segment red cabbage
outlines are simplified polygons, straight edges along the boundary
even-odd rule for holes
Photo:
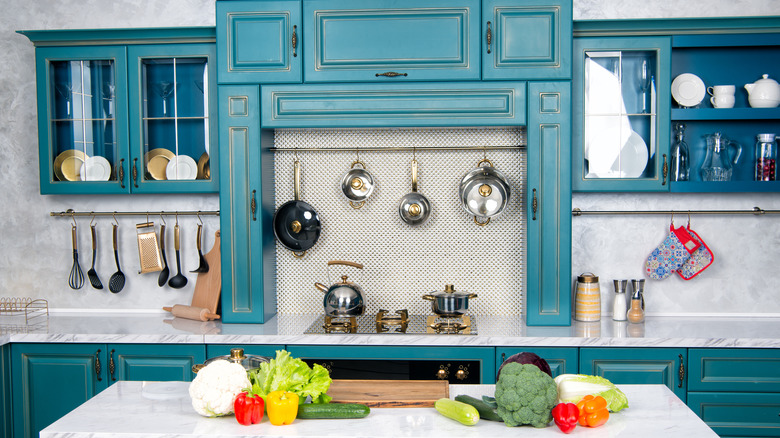
[[[530,352],[521,352],[508,357],[501,365],[498,371],[496,380],[498,380],[498,376],[500,376],[501,370],[506,364],[514,362],[522,364],[531,364],[536,365],[539,369],[552,377],[551,369],[546,360],[535,354]]]

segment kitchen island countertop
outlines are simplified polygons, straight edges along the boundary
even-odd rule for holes
[[[187,382],[138,382],[122,381],[113,385],[43,430],[40,438],[104,438],[117,436],[183,438],[208,437],[259,437],[270,436],[313,437],[415,437],[428,438],[471,437],[562,436],[561,432],[554,424],[545,428],[522,427],[510,428],[502,423],[480,420],[475,426],[466,426],[440,415],[432,408],[373,408],[367,417],[360,419],[295,420],[291,425],[273,427],[265,416],[259,425],[242,426],[231,416],[209,418],[198,415],[191,406]],[[619,385],[628,397],[630,407],[612,415],[606,424],[598,428],[577,427],[574,432],[581,437],[650,437],[667,436],[693,438],[718,436],[664,385]],[[450,398],[463,394],[475,396],[490,395],[494,392],[494,385],[450,385]]]
[[[54,312],[48,316],[37,318],[33,324],[16,323],[0,321],[0,345],[10,343],[170,343],[247,345],[255,344],[296,345],[377,345],[462,346],[613,347],[752,348],[780,348],[780,318],[764,317],[649,317],[641,324],[613,321],[607,317],[596,323],[573,322],[572,326],[556,327],[533,327],[525,325],[523,317],[477,315],[478,335],[414,334],[381,333],[377,334],[306,334],[307,329],[318,316],[314,314],[298,315],[277,315],[264,324],[224,324],[218,321],[203,322],[171,317],[163,313],[117,314],[79,314]]]

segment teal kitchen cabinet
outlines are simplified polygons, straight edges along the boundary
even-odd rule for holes
[[[482,42],[481,55],[483,80],[529,80],[570,79],[572,74],[572,0],[550,0],[528,1],[506,0],[482,0]]]
[[[220,221],[222,241],[221,254],[222,289],[221,294],[222,321],[226,323],[263,323],[276,313],[274,237],[272,224],[274,211],[273,156],[268,149],[273,143],[273,132],[260,130],[260,87],[256,85],[219,85],[220,160],[222,168],[220,174]],[[261,138],[266,144],[265,148],[261,148]]]
[[[653,37],[628,37],[574,38],[573,98],[572,187],[574,191],[669,191],[669,147],[671,38],[666,36]]]
[[[153,29],[20,31],[35,44],[37,92],[40,186],[41,194],[96,194],[218,192],[217,171],[213,175],[211,154],[216,146],[216,106],[214,102],[216,62],[213,28],[181,28],[177,29]]]
[[[689,349],[688,398],[687,405],[716,432],[721,436],[778,436],[780,430],[780,351],[773,349],[699,349]]]
[[[299,83],[302,79],[302,63],[303,57],[299,47],[303,32],[301,24],[301,0],[247,1],[216,1],[216,23],[219,70],[218,79],[219,84],[238,83]]]
[[[370,346],[318,345],[288,345],[287,350],[294,357],[319,363],[329,370],[337,378],[364,379],[383,379],[418,380],[449,379],[453,383],[463,379],[472,379],[476,383],[490,384],[495,383],[495,349],[491,347],[449,347],[427,346]],[[347,368],[334,371],[338,360],[349,360]],[[346,377],[337,375],[346,373]]]
[[[2,411],[0,418],[0,435],[7,437],[12,437],[12,410],[11,387],[11,344],[5,344],[0,347],[0,388],[2,391],[0,394],[0,408]]]
[[[371,82],[398,83],[410,81],[427,81],[480,80],[479,32],[480,0],[401,0],[373,2],[369,5],[363,0],[304,0],[303,5],[303,34],[304,82]]]
[[[686,381],[686,366],[687,350],[682,348],[580,348],[580,354],[579,373],[604,377],[615,384],[663,384],[670,388],[681,400],[685,401],[687,388]]]
[[[41,430],[81,404],[117,380],[192,380],[191,365],[205,361],[205,347],[201,345],[78,344],[11,344],[13,421],[14,438],[36,437]]]
[[[547,362],[550,366],[553,377],[563,374],[577,374],[579,365],[578,360],[578,348],[574,347],[565,347],[561,348],[553,347],[498,347],[496,350],[496,374],[504,361],[509,357],[515,354],[523,352],[527,352],[536,354]]]

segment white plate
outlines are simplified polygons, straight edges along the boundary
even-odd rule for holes
[[[672,96],[678,104],[684,107],[693,107],[701,103],[705,96],[706,92],[706,88],[703,81],[696,75],[688,73],[684,73],[676,77],[673,81],[671,87],[671,92]]]
[[[177,155],[169,161],[166,167],[166,176],[168,180],[192,180],[196,179],[197,173],[197,164],[194,159],[186,155]]]
[[[80,179],[83,181],[105,181],[109,180],[111,172],[111,166],[108,160],[101,156],[93,156],[86,159],[82,165],[80,171]]]
[[[619,160],[616,160],[612,167],[612,171],[618,172],[621,178],[637,178],[641,176],[647,166],[648,160],[648,149],[645,142],[640,135],[632,131],[630,135],[621,150]]]

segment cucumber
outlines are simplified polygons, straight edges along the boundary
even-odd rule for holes
[[[475,407],[465,403],[447,398],[441,398],[435,402],[435,409],[444,416],[469,426],[477,424],[479,420],[479,413]]]
[[[334,403],[318,404],[306,403],[298,406],[297,418],[302,419],[337,419],[360,418],[366,417],[370,412],[370,408],[364,404],[344,403]]]
[[[459,395],[455,397],[456,401],[462,402],[470,405],[476,408],[478,412],[480,417],[487,420],[494,421],[503,422],[503,420],[492,407],[483,401],[467,395]]]

